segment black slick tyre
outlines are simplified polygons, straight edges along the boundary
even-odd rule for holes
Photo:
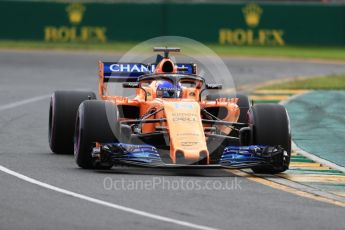
[[[291,137],[289,121],[288,115],[286,109],[282,105],[276,104],[257,104],[252,107],[249,112],[249,121],[252,125],[253,129],[253,144],[257,145],[280,146],[285,150],[288,156],[283,157],[279,160],[280,164],[275,166],[265,166],[253,167],[252,170],[256,173],[266,173],[273,174],[282,172],[288,169],[290,161],[291,151]]]
[[[85,101],[79,106],[75,128],[74,141],[74,152],[75,160],[78,166],[85,169],[105,169],[113,167],[111,164],[104,166],[99,166],[95,165],[92,156],[92,149],[96,146],[95,142],[102,143],[107,143],[118,142],[119,123],[117,119],[117,115],[118,113],[116,105],[110,102],[102,101]]]
[[[73,154],[73,139],[74,129],[77,111],[79,106],[83,101],[91,99],[96,99],[96,95],[92,92],[76,91],[55,91],[51,97],[49,111],[49,126],[48,134],[49,144],[52,151],[57,154]]]

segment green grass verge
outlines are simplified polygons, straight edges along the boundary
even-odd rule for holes
[[[218,54],[222,56],[245,56],[268,57],[280,57],[297,58],[314,59],[337,60],[345,60],[345,47],[294,47],[290,46],[278,47],[266,47],[244,46],[232,46],[213,44],[206,44]],[[55,43],[32,41],[16,41],[0,40],[0,48],[21,49],[46,49],[69,50],[95,50],[115,52],[125,52],[139,43],[133,42],[120,42],[98,43]]]
[[[16,41],[0,40],[0,48],[7,49],[43,49],[51,50],[49,49],[58,50],[96,50],[116,52],[123,52],[127,51],[137,44],[136,43],[126,42],[128,43],[123,42],[119,43],[120,42],[108,43],[76,43],[70,42],[66,43],[62,42],[56,43],[47,42],[29,41]]]
[[[318,90],[345,90],[345,74],[340,74],[342,75],[334,75],[319,77],[308,79],[290,81],[271,85],[260,88],[261,89],[297,89]]]
[[[345,60],[345,47],[298,47],[294,46],[274,47],[256,47],[242,46],[244,47],[232,46],[210,45],[210,47],[217,53],[221,55],[240,55],[247,56],[270,57],[286,57],[291,58],[314,59],[337,60]]]

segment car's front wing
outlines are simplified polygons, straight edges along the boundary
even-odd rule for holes
[[[217,164],[199,165],[201,164],[166,164],[161,158],[158,150],[154,146],[148,145],[139,145],[119,143],[106,143],[94,148],[92,154],[96,164],[107,164],[111,163],[117,165],[129,165],[151,167],[180,167],[203,168],[207,167],[214,168],[219,168],[223,167],[228,168],[234,168],[238,169],[243,168],[249,168],[257,166],[280,164],[281,159],[288,154],[279,146],[265,146],[261,145],[239,146],[229,146],[225,147],[222,156]]]

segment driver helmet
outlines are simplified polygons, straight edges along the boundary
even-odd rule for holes
[[[159,81],[157,84],[156,94],[158,98],[181,98],[182,96],[182,88],[180,83],[179,83],[176,85],[169,81]]]

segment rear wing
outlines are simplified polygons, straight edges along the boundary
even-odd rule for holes
[[[99,61],[99,76],[101,82],[135,82],[138,80],[139,76],[147,74],[154,73],[157,64],[130,63],[108,62],[103,62]],[[183,74],[196,74],[196,65],[192,63],[176,63],[177,69],[180,70],[178,73]]]

